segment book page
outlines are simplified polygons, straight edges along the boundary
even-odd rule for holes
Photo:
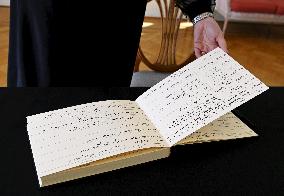
[[[215,49],[184,67],[169,76],[138,97],[136,101],[153,123],[165,139],[171,146],[194,132],[209,123],[237,107],[265,91],[269,88],[227,54],[219,48]]]
[[[234,139],[242,138],[251,137],[257,136],[257,134],[252,130],[244,123],[237,117],[231,112],[229,112],[198,130],[185,138],[183,140],[179,141],[177,145],[188,144],[207,142]]]
[[[161,147],[166,145],[156,129],[136,103],[132,101],[107,101],[97,102],[75,106],[27,117],[27,126],[30,142],[38,176],[44,176],[94,161],[102,159],[123,153],[135,150],[153,147]]]

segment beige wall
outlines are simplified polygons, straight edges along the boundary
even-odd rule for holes
[[[0,0],[0,6],[6,6],[10,5],[10,0]]]

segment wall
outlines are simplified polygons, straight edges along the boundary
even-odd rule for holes
[[[158,6],[156,2],[154,1],[152,1],[148,3],[146,9],[145,16],[150,17],[160,17],[160,14]]]
[[[0,6],[9,6],[10,4],[10,0],[0,0]]]

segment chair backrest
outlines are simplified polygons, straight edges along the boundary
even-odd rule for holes
[[[177,70],[195,59],[194,53],[189,54],[187,58],[183,62],[179,64],[176,61],[176,55],[177,41],[179,32],[180,24],[182,20],[183,15],[180,9],[175,6],[175,0],[155,0],[156,4],[157,3],[161,18],[161,22],[162,26],[161,31],[162,31],[161,36],[161,43],[158,55],[156,59],[153,63],[147,58],[140,44],[138,51],[138,54],[142,61],[150,68],[156,71],[165,72],[173,72]]]

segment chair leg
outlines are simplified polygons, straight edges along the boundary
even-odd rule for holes
[[[139,52],[138,50],[135,63],[134,68],[135,69],[132,71],[137,72],[139,71],[139,66],[140,64],[142,59],[141,58],[139,54]]]
[[[228,25],[228,21],[229,22],[227,17],[226,16],[224,21],[223,28],[223,34],[225,35],[226,30]]]

